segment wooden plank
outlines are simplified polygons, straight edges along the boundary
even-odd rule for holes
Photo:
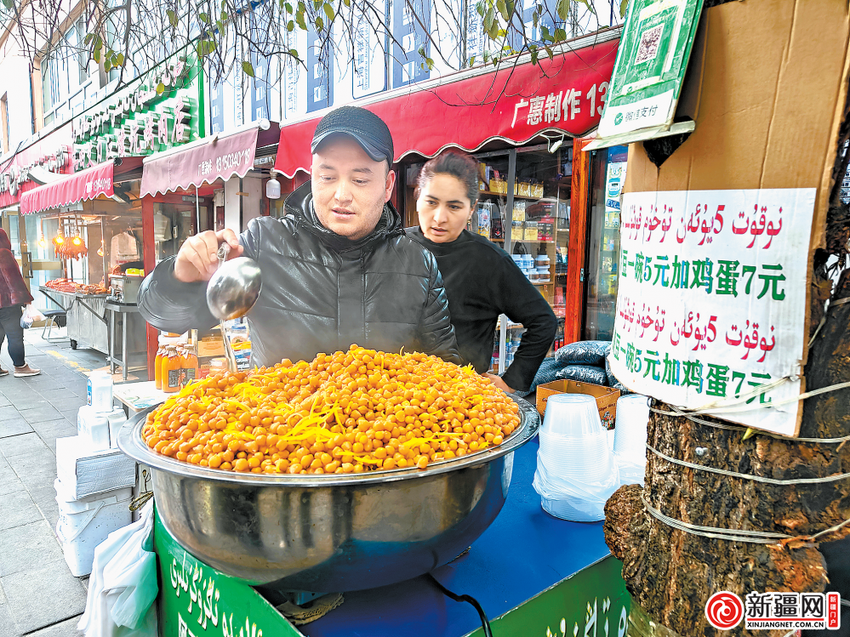
[[[589,190],[590,154],[582,149],[589,141],[574,139],[571,192],[570,231],[568,251],[568,264],[566,290],[566,308],[564,332],[564,344],[575,342],[581,339],[585,297],[582,271],[585,267],[586,253],[587,224],[589,213]]]

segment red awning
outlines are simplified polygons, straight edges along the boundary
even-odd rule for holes
[[[619,40],[615,38],[558,54],[551,60],[546,57],[537,65],[527,62],[492,72],[480,69],[461,72],[433,83],[424,83],[401,94],[396,91],[356,103],[376,113],[387,123],[393,136],[396,162],[411,152],[431,158],[449,145],[473,152],[489,140],[501,139],[517,145],[524,144],[543,132],[550,131],[576,137],[583,135],[598,124],[615,60]],[[320,116],[312,119],[282,127],[275,169],[291,178],[299,168],[308,172],[311,162],[310,143]],[[599,40],[609,34],[598,34]]]
[[[197,187],[205,183],[210,184],[219,179],[226,181],[234,176],[243,177],[252,169],[257,147],[275,143],[279,135],[277,123],[261,122],[247,130],[227,135],[213,135],[187,147],[171,152],[159,157],[151,156],[145,160],[142,178],[140,196],[152,195]]]
[[[45,210],[69,205],[81,201],[93,199],[101,195],[113,196],[114,161],[108,161],[101,164],[23,193],[20,202],[20,207],[22,214],[30,214]]]

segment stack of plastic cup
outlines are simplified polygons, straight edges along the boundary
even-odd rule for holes
[[[649,416],[649,401],[647,396],[636,394],[632,394],[618,398],[614,434],[614,453],[619,470],[622,484],[643,484],[645,475],[647,428]]]
[[[540,446],[533,486],[541,496],[542,508],[553,516],[572,521],[591,522],[604,519],[604,504],[619,485],[619,473],[609,444],[607,431],[602,427],[595,399],[591,396],[580,394],[557,394],[549,398],[542,427],[539,432]]]

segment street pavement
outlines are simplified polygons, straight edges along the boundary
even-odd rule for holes
[[[76,419],[78,408],[86,403],[87,372],[107,367],[105,356],[95,350],[71,349],[68,341],[50,344],[40,338],[42,329],[34,327],[26,331],[26,359],[29,364],[42,370],[42,375],[28,378],[14,378],[5,342],[0,353],[0,365],[11,373],[0,378],[0,637],[78,637],[76,625],[85,608],[87,579],[72,576],[55,533],[59,513],[54,486],[56,475],[55,441],[59,437],[76,435]]]

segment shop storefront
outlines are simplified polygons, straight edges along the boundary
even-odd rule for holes
[[[112,281],[115,276],[141,272],[141,219],[138,210],[127,204],[116,200],[116,195],[137,179],[141,169],[141,158],[128,157],[118,160],[110,160],[94,167],[63,177],[51,183],[28,191],[21,197],[20,206],[21,216],[37,221],[39,233],[36,243],[39,247],[49,245],[59,264],[57,276],[39,284],[38,290],[49,303],[50,309],[64,310],[71,347],[81,346],[98,350],[111,356],[123,357],[123,352],[111,348],[110,317],[107,307]]]
[[[281,133],[278,124],[263,120],[231,133],[212,135],[188,145],[145,158],[140,185],[141,207],[156,219],[168,219],[185,220],[187,227],[191,224],[192,232],[228,227],[238,231],[254,217],[269,214],[268,199],[263,195],[262,169],[256,166],[258,158],[272,156]],[[146,270],[150,272],[161,259],[175,253],[186,237],[180,235],[168,251],[159,244],[145,262]],[[147,330],[149,378],[153,378],[154,364],[159,341],[159,332],[148,325]]]
[[[126,380],[128,366],[145,367],[147,348],[144,323],[137,313],[135,295],[142,277],[160,259],[176,253],[183,240],[207,226],[197,213],[203,203],[198,197],[166,196],[157,198],[155,206],[145,207],[140,196],[143,156],[187,145],[203,136],[203,77],[197,58],[191,53],[172,58],[76,116],[73,120],[16,155],[0,175],[0,206],[4,206],[3,220],[39,308],[64,311],[72,346],[90,347],[107,354],[113,367],[121,365]]]
[[[480,163],[480,200],[469,229],[487,237],[508,251],[551,305],[560,323],[554,346],[587,338],[610,339],[616,293],[617,215],[608,214],[605,195],[609,157],[606,152],[584,153],[578,139],[599,123],[617,50],[619,30],[613,30],[571,42],[568,49],[536,65],[521,57],[516,65],[495,72],[482,67],[417,85],[414,90],[393,91],[354,103],[381,115],[393,134],[398,178],[394,202],[409,227],[417,224],[414,193],[417,175],[424,161],[449,147],[470,152]],[[274,169],[291,179],[294,188],[310,173],[310,141],[319,116],[283,127]],[[494,349],[493,370],[506,368],[519,341],[523,326],[510,323],[503,317]]]
[[[25,282],[33,294],[37,306],[45,310],[50,302],[38,293],[38,287],[47,281],[61,276],[62,265],[51,244],[42,238],[46,236],[55,236],[59,230],[57,219],[43,220],[21,215],[20,202],[23,194],[73,171],[71,127],[69,123],[16,153],[12,158],[0,165],[0,214],[2,226],[9,236],[13,251],[23,272]]]

